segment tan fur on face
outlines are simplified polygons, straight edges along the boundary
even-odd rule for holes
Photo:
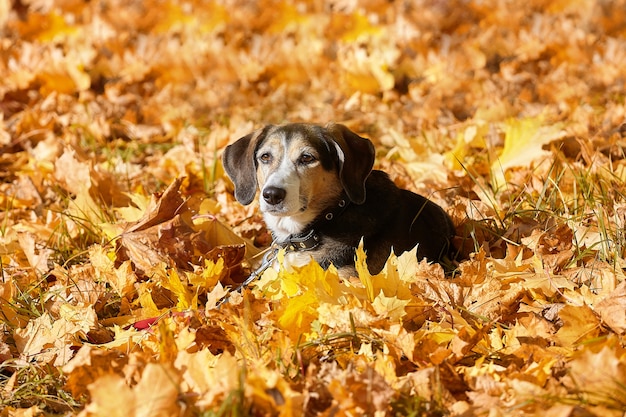
[[[270,228],[276,233],[278,238],[285,238],[290,234],[299,233],[328,207],[334,204],[342,190],[338,172],[325,170],[320,162],[321,156],[309,140],[306,131],[286,137],[285,132],[269,132],[267,137],[256,153],[258,163],[257,168],[257,179],[262,196],[265,186],[273,186],[284,188],[287,192],[284,203],[277,207],[269,207],[261,196],[261,209]],[[316,158],[314,162],[307,164],[298,163],[303,155],[310,155]],[[270,155],[272,160],[264,164],[258,160],[263,155]]]
[[[257,179],[260,189],[262,189],[266,182],[268,175],[277,170],[283,157],[285,151],[283,141],[280,135],[270,135],[264,142],[257,152],[257,157],[268,151],[274,156],[272,163],[268,165],[258,164],[257,171]]]

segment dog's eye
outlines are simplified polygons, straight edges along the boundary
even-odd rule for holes
[[[266,152],[258,156],[258,160],[263,163],[267,163],[271,162],[272,158],[272,157],[270,153]]]
[[[303,165],[307,165],[312,163],[316,161],[316,157],[310,154],[304,153],[306,154],[302,154],[298,160],[299,163]]]

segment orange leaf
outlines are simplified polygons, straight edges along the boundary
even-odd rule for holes
[[[563,347],[571,347],[593,338],[599,334],[600,326],[599,320],[590,308],[586,305],[580,306],[565,305],[559,312],[559,316],[563,322],[563,326],[556,333],[555,337]]]

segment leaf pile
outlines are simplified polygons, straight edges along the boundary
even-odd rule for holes
[[[474,415],[623,416],[626,411],[626,185],[626,87],[626,2],[605,0],[512,2],[503,0],[390,2],[381,0],[288,2],[284,0],[146,1],[17,0],[0,5],[0,415],[158,416],[191,415]],[[243,281],[270,239],[255,206],[238,206],[218,160],[225,145],[265,123],[341,121],[376,143],[378,168],[386,169],[399,185],[427,195],[450,212],[456,225],[460,262],[453,276],[445,276],[441,266],[415,262],[414,252],[391,256],[380,275],[368,274],[365,253],[357,251],[357,277],[342,281],[333,267],[325,271],[313,263],[299,269],[270,269],[248,289],[215,308],[229,288]]]

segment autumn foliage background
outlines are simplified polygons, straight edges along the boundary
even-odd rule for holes
[[[184,415],[451,415],[624,416],[626,412],[625,154],[626,6],[625,0],[437,1],[160,1],[0,0],[0,415],[161,416]],[[451,277],[437,265],[416,262],[411,253],[391,258],[381,275],[369,276],[358,253],[359,277],[346,281],[314,264],[297,271],[272,271],[218,309],[214,306],[230,286],[243,280],[256,252],[270,240],[255,206],[239,206],[218,160],[225,145],[267,123],[341,121],[376,144],[377,162],[399,185],[430,196],[454,218],[464,259]]]

